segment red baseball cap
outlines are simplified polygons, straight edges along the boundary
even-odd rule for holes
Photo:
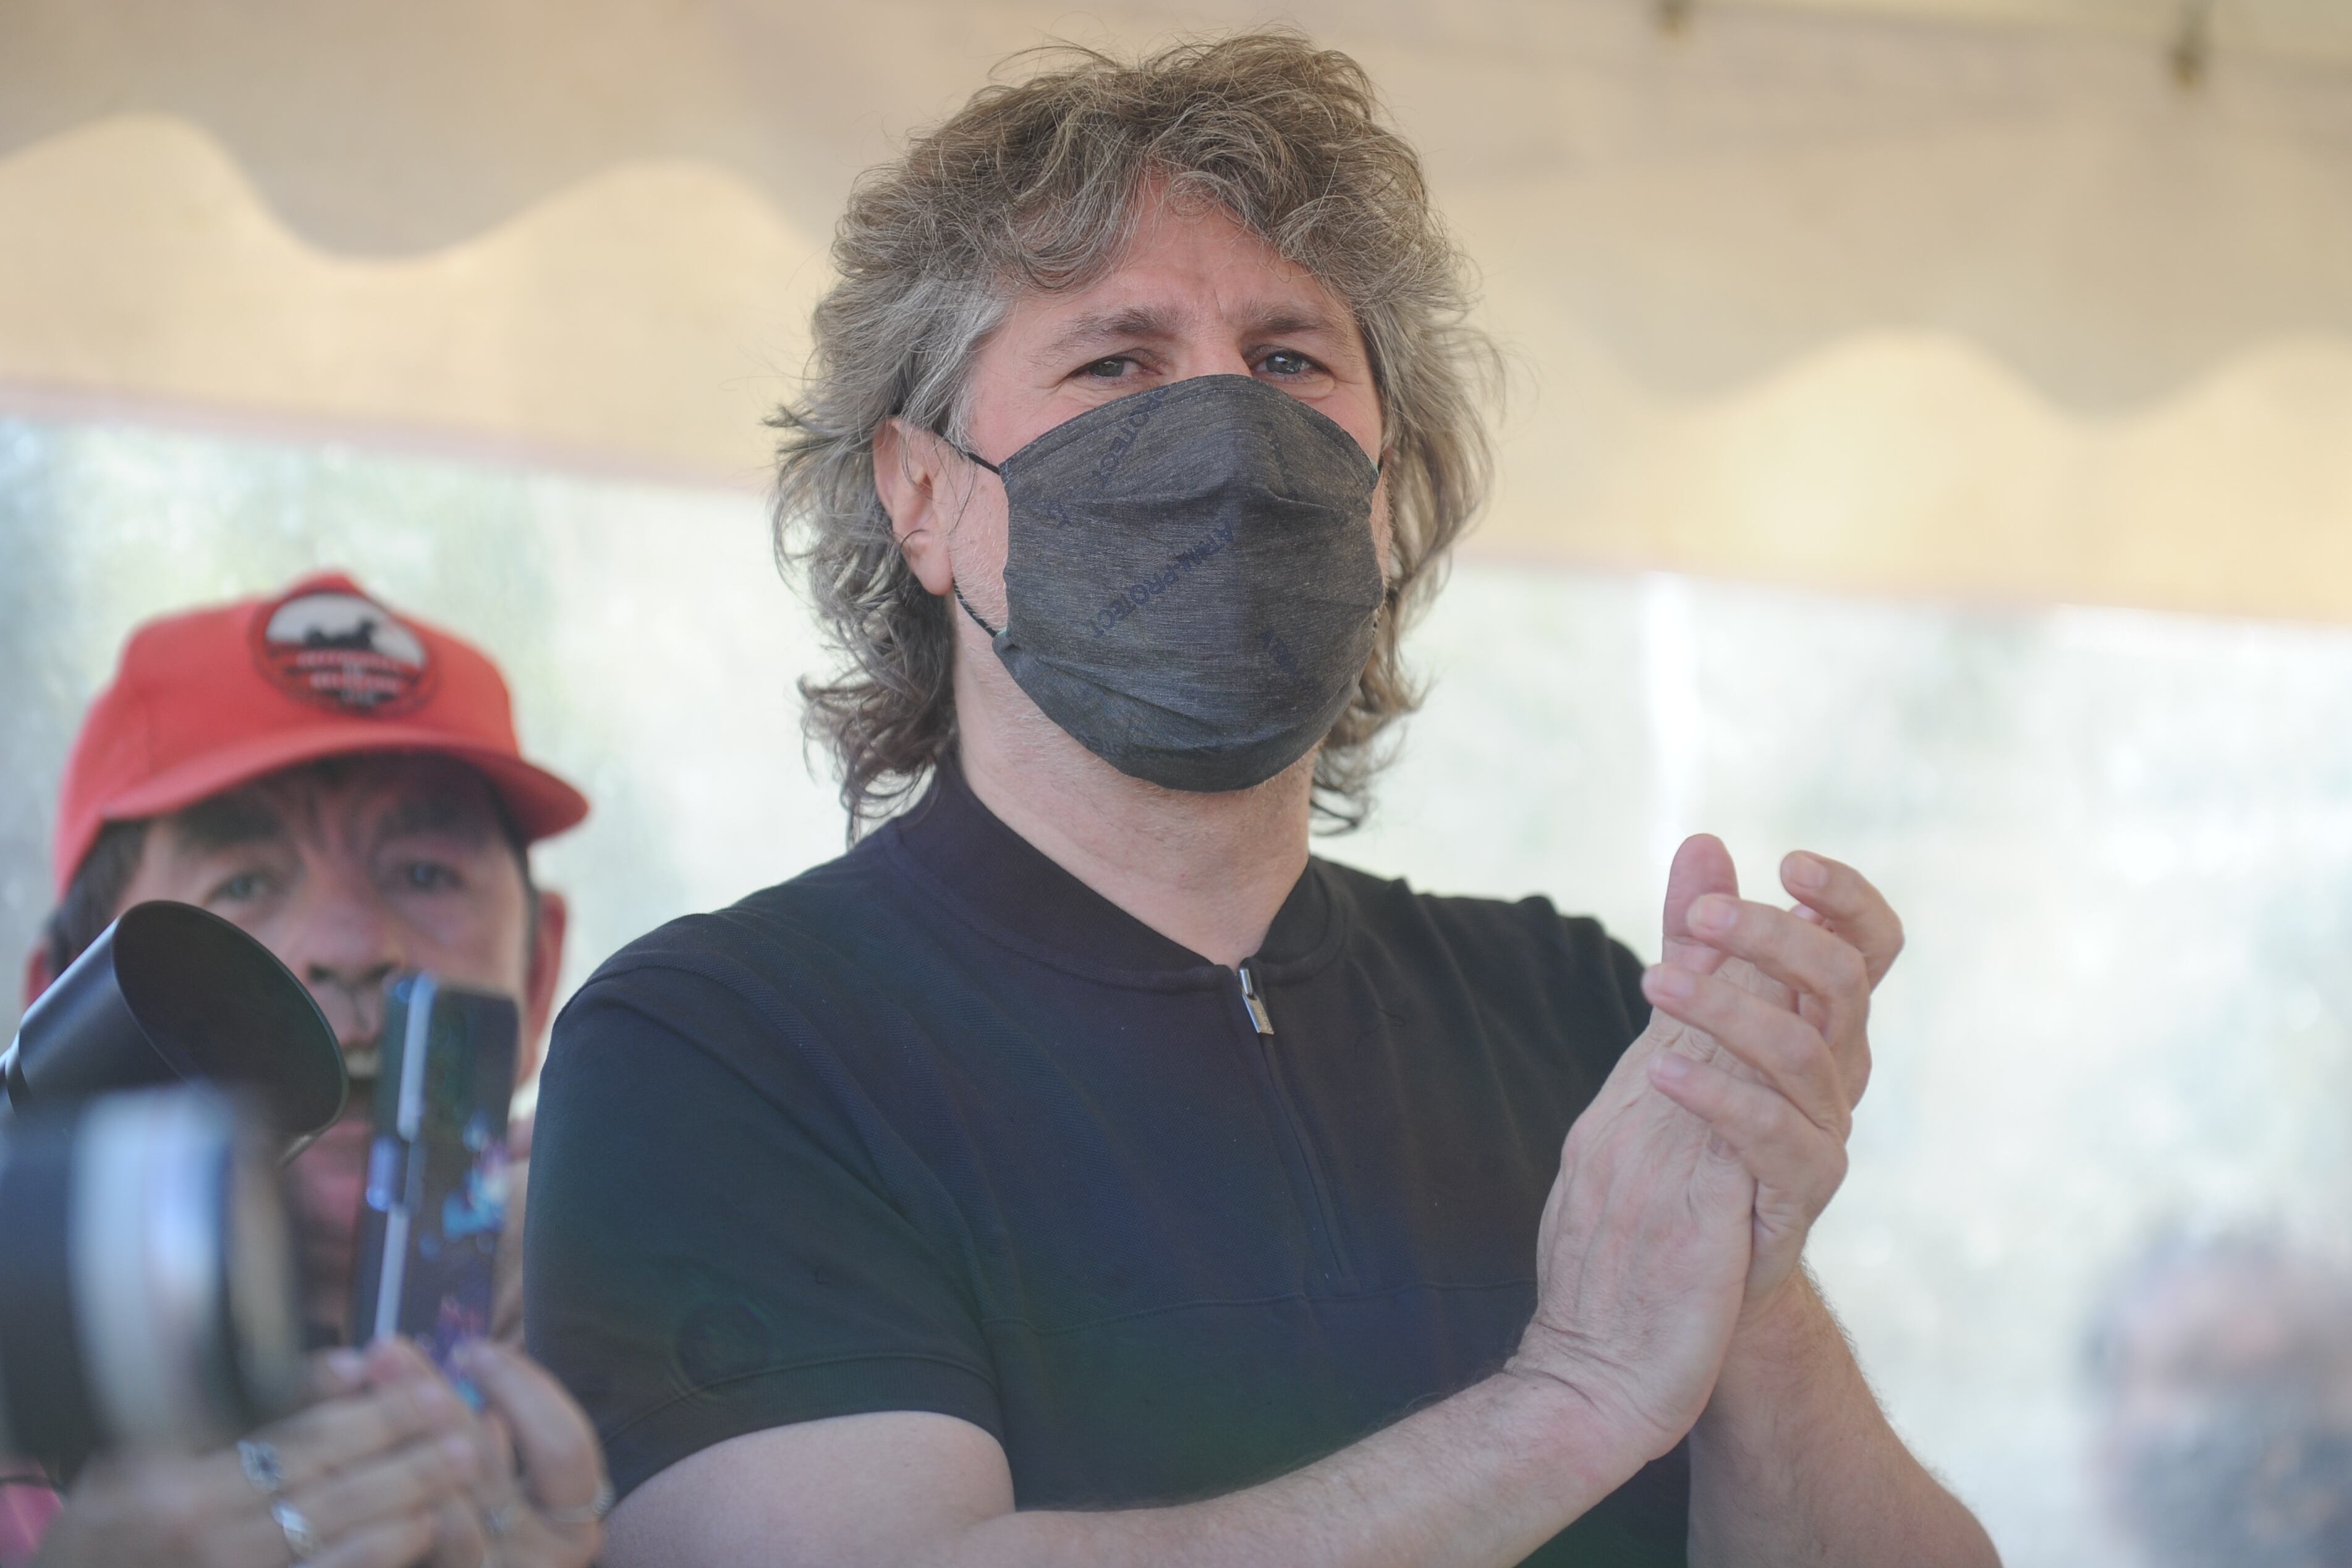
[[[487,778],[528,841],[560,833],[585,818],[589,803],[574,787],[520,757],[506,683],[485,653],[446,631],[389,610],[345,574],[331,572],[305,578],[280,593],[159,619],[139,627],[125,646],[115,679],[89,707],[70,756],[62,786],[54,861],[57,893],[62,894],[106,822],[165,814],[279,768],[331,756],[392,750],[438,752],[468,763]]]

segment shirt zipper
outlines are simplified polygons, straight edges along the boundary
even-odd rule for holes
[[[1247,962],[1244,961],[1236,967],[1244,1005],[1250,1019],[1260,1037],[1272,1038],[1276,1033],[1267,1009],[1257,994],[1255,979]]]
[[[1264,1073],[1294,1166],[1292,1180],[1300,1186],[1299,1197],[1308,1207],[1307,1216],[1327,1279],[1339,1282],[1351,1277],[1339,1254],[1337,1222],[1296,1105],[1285,1085],[1271,1044],[1276,1033],[1267,1005],[1259,994],[1257,979],[1247,961],[1235,966],[1240,992],[1247,1018],[1257,1036],[1259,1070]]]

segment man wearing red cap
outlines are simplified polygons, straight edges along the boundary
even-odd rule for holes
[[[89,709],[66,769],[55,845],[56,907],[26,967],[28,1002],[127,907],[155,898],[198,904],[262,940],[305,983],[334,1029],[356,1082],[372,1077],[388,977],[427,969],[455,985],[512,996],[523,1012],[522,1075],[531,1071],[552,1006],[566,925],[563,898],[533,885],[527,846],[580,822],[589,808],[578,790],[520,755],[506,684],[485,654],[451,634],[387,609],[347,576],[308,578],[279,594],[162,619],[133,633],[114,681]],[[430,1548],[437,1562],[556,1564],[585,1563],[595,1551],[602,1465],[585,1419],[555,1383],[516,1350],[483,1348],[475,1379],[500,1422],[479,1423],[413,1351],[392,1345],[320,1358],[317,1404],[236,1452],[186,1458],[104,1457],[89,1466],[41,1543],[40,1563],[407,1563]],[[291,1166],[313,1333],[325,1341],[346,1322],[373,1096],[356,1092],[343,1118]],[[498,1338],[519,1331],[519,1281],[500,1281]],[[501,1270],[520,1271],[520,1185]]]

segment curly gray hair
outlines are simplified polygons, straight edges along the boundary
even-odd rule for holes
[[[974,355],[1018,292],[1083,288],[1114,267],[1134,226],[1139,189],[1157,181],[1171,199],[1213,202],[1349,302],[1366,343],[1381,397],[1391,536],[1390,608],[1355,694],[1322,746],[1314,773],[1318,811],[1340,827],[1363,820],[1383,728],[1417,706],[1422,693],[1401,663],[1400,636],[1438,586],[1445,556],[1482,501],[1492,466],[1479,404],[1497,390],[1496,350],[1469,322],[1468,267],[1433,209],[1418,155],[1389,125],[1369,78],[1350,57],[1272,30],[1180,45],[1131,62],[1066,46],[1037,52],[1060,68],[987,89],[856,186],[832,247],[838,280],[815,308],[810,368],[800,396],[770,419],[781,432],[773,522],[780,565],[805,570],[808,591],[842,669],[802,683],[807,734],[835,755],[853,838],[917,789],[954,744],[953,628],[947,602],[926,592],[903,559],[874,484],[874,434],[892,415],[965,441],[965,392]]]

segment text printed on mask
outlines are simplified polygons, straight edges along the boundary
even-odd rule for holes
[[[1192,545],[1176,553],[1161,570],[1129,586],[1092,618],[1094,634],[1100,638],[1134,612],[1170,590],[1201,564],[1223,551],[1234,540],[1235,526],[1229,522],[1207,534]]]

